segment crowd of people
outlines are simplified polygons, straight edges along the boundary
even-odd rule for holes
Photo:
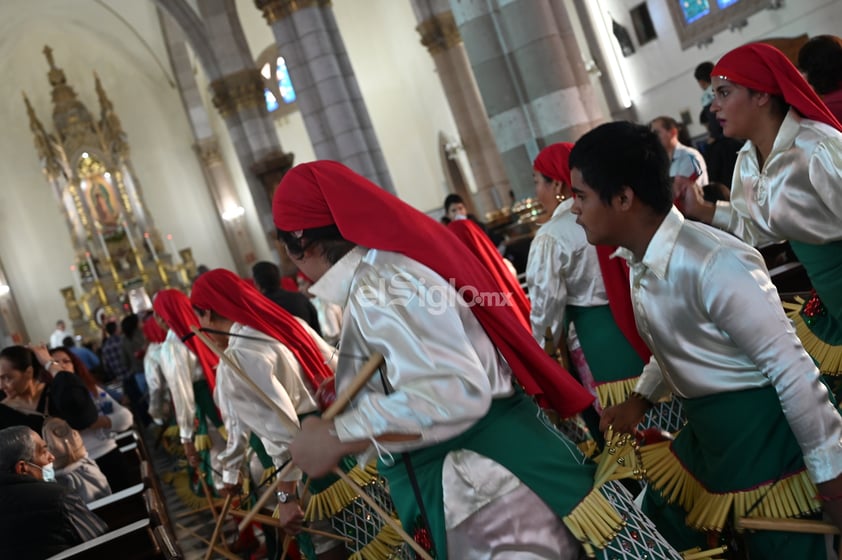
[[[524,291],[493,240],[455,194],[445,201],[446,228],[337,161],[300,163],[285,174],[274,194],[273,215],[279,241],[299,273],[302,292],[283,290],[280,269],[270,262],[256,263],[251,282],[220,268],[198,276],[189,294],[170,289],[155,294],[151,313],[108,323],[99,353],[76,345],[61,320],[47,345],[13,346],[0,350],[0,551],[20,557],[18,535],[33,531],[19,509],[49,511],[50,532],[40,545],[45,555],[101,533],[104,526],[83,504],[126,486],[125,468],[111,436],[133,424],[171,425],[188,460],[194,493],[237,496],[273,477],[273,504],[281,533],[264,524],[268,557],[284,555],[293,537],[303,558],[346,559],[340,511],[358,496],[334,477],[337,468],[369,484],[385,483],[395,515],[428,557],[462,559],[513,558],[575,559],[605,550],[621,558],[641,533],[653,558],[679,558],[677,551],[729,546],[729,553],[754,558],[827,558],[824,536],[783,530],[738,533],[736,522],[742,517],[821,519],[842,530],[842,419],[832,393],[842,372],[842,141],[842,40],[822,35],[806,43],[796,67],[775,47],[753,42],[696,68],[709,140],[697,151],[671,116],[656,116],[647,126],[626,122],[602,124],[571,143],[547,145],[534,160],[532,181],[548,217],[531,243]],[[756,246],[788,240],[810,278],[814,290],[806,302],[786,311]],[[646,478],[638,504],[622,497],[641,486],[612,483],[612,457],[631,437],[639,446],[626,475]],[[334,418],[321,416],[333,398],[355,384],[357,371],[375,354],[384,362]]]

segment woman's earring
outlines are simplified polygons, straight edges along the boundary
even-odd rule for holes
[[[561,194],[557,194],[555,197],[558,202],[565,200],[565,196]]]

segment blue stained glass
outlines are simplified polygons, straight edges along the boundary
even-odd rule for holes
[[[269,112],[273,112],[279,108],[279,104],[276,98],[272,92],[268,89],[264,89],[264,96],[267,109]]]
[[[296,98],[296,94],[284,59],[283,57],[278,57],[277,62],[276,77],[278,81],[279,90],[282,98],[285,104],[289,104],[295,102]]]
[[[710,12],[710,7],[709,0],[678,0],[686,23],[689,24],[694,22],[709,14]],[[727,0],[716,0],[719,1],[729,1]]]
[[[741,0],[717,0],[717,4],[720,9],[723,9],[735,4]]]

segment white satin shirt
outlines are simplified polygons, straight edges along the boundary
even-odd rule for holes
[[[534,339],[543,347],[546,329],[550,327],[555,342],[561,339],[565,309],[568,304],[585,307],[592,307],[609,304],[595,247],[588,242],[583,228],[576,223],[576,216],[571,213],[573,198],[563,201],[555,210],[550,220],[540,227],[531,243],[526,271],[526,277],[531,307],[530,320]]]
[[[259,437],[275,466],[279,467],[290,459],[288,448],[294,436],[278,418],[276,412],[263,402],[253,387],[230,368],[224,361],[219,361],[214,397],[224,420],[228,436],[226,449],[218,455],[223,467],[223,483],[234,484],[238,481],[240,468],[248,442],[249,433],[253,432]],[[301,366],[290,349],[278,341],[248,326],[235,323],[231,326],[228,346],[225,352],[295,424],[300,426],[298,416],[318,410],[315,392],[304,379]],[[302,320],[296,318],[314,340],[329,367],[335,369],[335,349],[326,343]],[[294,481],[301,479],[301,470],[292,469],[286,480]]]
[[[730,203],[718,201],[712,224],[736,235],[753,246],[785,240],[793,240],[811,244],[822,244],[842,239],[842,133],[829,125],[800,117],[795,110],[790,109],[780,128],[771,152],[761,170],[753,143],[747,141],[739,153],[734,173]]]
[[[638,382],[635,390],[653,402],[672,392],[680,397],[695,398],[719,393],[771,386],[777,391],[784,414],[802,450],[808,471],[815,483],[827,481],[842,473],[842,418],[829,401],[826,388],[819,380],[819,371],[801,344],[781,304],[760,253],[725,232],[687,220],[673,207],[651,240],[642,261],[637,261],[628,249],[618,249],[617,253],[628,261],[631,269],[632,297],[638,330],[654,354]]]

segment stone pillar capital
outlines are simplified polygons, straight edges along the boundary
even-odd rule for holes
[[[219,146],[218,140],[214,137],[210,137],[198,141],[194,146],[194,149],[198,155],[203,165],[207,167],[217,164],[223,161]]]
[[[330,0],[255,0],[255,5],[262,13],[269,25],[284,18],[288,17],[295,12],[301,9],[316,6],[322,7],[331,5]]]
[[[446,11],[432,16],[419,24],[416,29],[421,36],[421,44],[427,48],[431,54],[442,52],[463,42],[453,15],[451,11]]]
[[[210,82],[210,86],[213,93],[213,103],[223,117],[236,113],[244,109],[264,106],[264,88],[262,76],[257,68],[252,68],[239,71]]]

